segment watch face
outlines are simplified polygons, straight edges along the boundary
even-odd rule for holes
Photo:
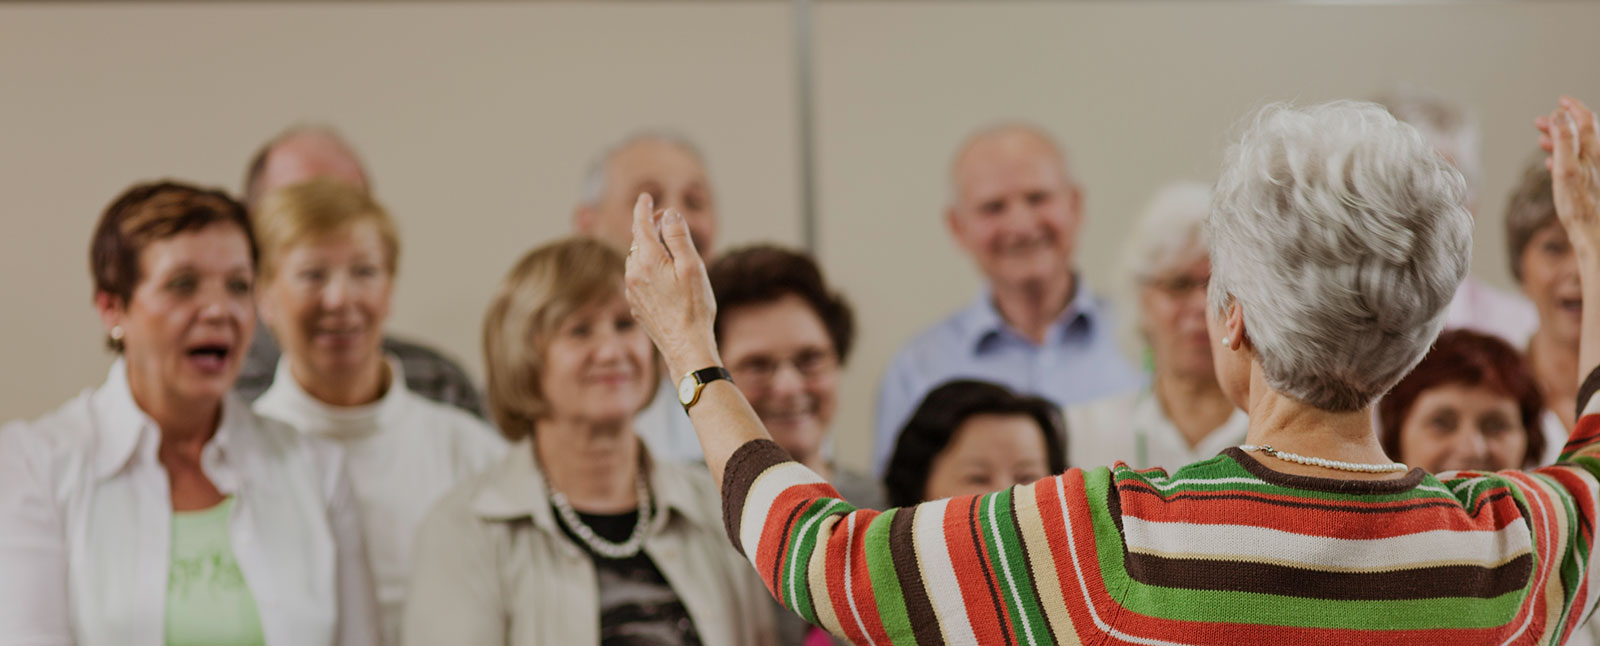
[[[698,384],[692,375],[686,375],[680,382],[678,389],[678,395],[681,405],[687,406],[693,401],[696,394],[696,388]]]

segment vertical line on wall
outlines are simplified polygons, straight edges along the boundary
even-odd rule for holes
[[[813,0],[792,0],[791,5],[793,9],[794,69],[797,99],[797,128],[800,182],[799,192],[802,241],[806,249],[814,255],[819,253],[819,235],[815,207],[815,142],[813,70]]]

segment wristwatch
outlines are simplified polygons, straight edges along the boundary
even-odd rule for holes
[[[732,376],[725,368],[717,366],[689,372],[683,377],[678,386],[678,397],[686,412],[699,400],[702,389],[710,382],[718,380],[727,380],[732,382]]]

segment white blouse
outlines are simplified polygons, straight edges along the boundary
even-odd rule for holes
[[[401,613],[408,588],[415,535],[425,513],[455,484],[481,471],[504,456],[507,444],[493,428],[464,411],[423,398],[407,389],[399,360],[389,357],[391,383],[380,400],[367,405],[348,407],[328,405],[308,394],[292,376],[286,359],[280,360],[272,385],[254,404],[255,411],[263,417],[278,420],[306,434],[329,439],[343,445],[347,470],[360,511],[368,558],[376,580],[380,623],[387,644],[398,644]]]
[[[172,518],[168,474],[157,458],[161,429],[133,402],[123,361],[118,360],[103,384],[33,422],[11,422],[0,430],[0,644],[163,646]],[[379,643],[374,595],[353,498],[337,446],[305,438],[285,426],[257,417],[241,399],[231,394],[223,402],[220,426],[201,454],[201,468],[220,491],[236,499],[228,531],[240,570],[256,601],[266,643],[273,646],[329,645],[362,646]]]
[[[1064,412],[1068,435],[1068,466],[1085,468],[1110,466],[1120,459],[1135,469],[1163,467],[1170,472],[1189,464],[1214,457],[1224,449],[1244,443],[1249,420],[1242,411],[1235,410],[1223,424],[1210,432],[1193,448],[1165,413],[1149,388],[1136,392],[1069,407]]]

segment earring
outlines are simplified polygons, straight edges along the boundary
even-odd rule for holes
[[[124,337],[124,332],[120,325],[112,327],[109,333],[110,338],[114,341],[122,341]]]
[[[1221,341],[1221,345],[1224,347],[1230,347],[1232,341],[1231,337],[1224,337]]]

